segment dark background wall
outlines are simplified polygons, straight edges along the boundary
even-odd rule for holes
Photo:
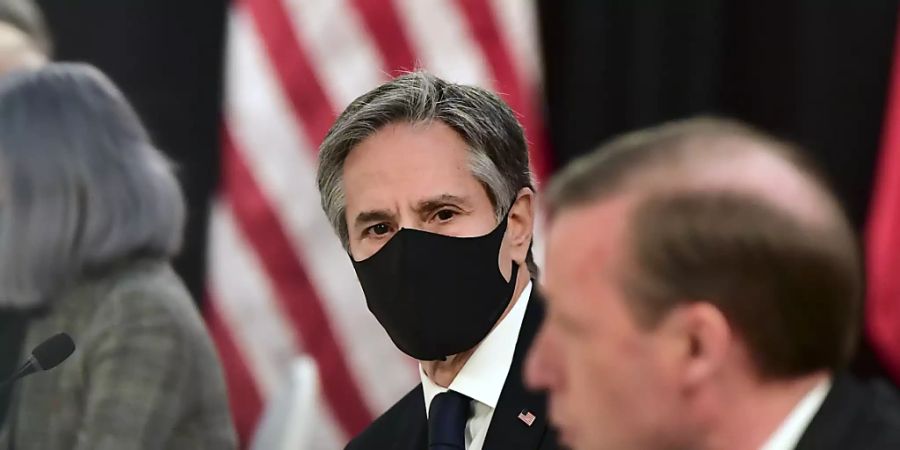
[[[857,227],[864,224],[878,144],[897,19],[897,0],[765,0],[749,1],[695,0],[663,1],[637,0],[539,1],[546,70],[546,91],[551,137],[560,164],[614,134],[667,120],[705,113],[723,114],[742,119],[808,147],[826,169]]]
[[[550,136],[557,167],[616,133],[666,120],[704,113],[719,113],[742,119],[808,147],[826,170],[859,230],[865,223],[880,134],[899,0],[567,0],[538,0],[545,67],[545,89]],[[219,106],[226,0],[181,1],[167,0],[39,0],[55,38],[57,59],[89,61],[108,73],[123,89],[142,115],[158,145],[178,163],[191,208],[185,251],[176,264],[197,299],[202,299],[208,204],[218,173]],[[878,370],[865,351],[859,365],[864,370]]]

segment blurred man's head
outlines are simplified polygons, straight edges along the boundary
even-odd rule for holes
[[[38,67],[46,62],[50,53],[50,40],[41,14],[36,4],[29,0],[0,0],[0,75],[16,69],[25,69]]]
[[[770,386],[786,386],[842,368],[851,357],[856,339],[861,286],[860,264],[853,233],[838,205],[818,177],[793,147],[737,123],[712,119],[695,119],[632,133],[610,143],[571,165],[553,181],[548,196],[551,217],[548,240],[546,278],[548,317],[528,364],[528,382],[550,392],[552,415],[566,439],[578,449],[700,449],[716,447],[717,429],[744,400]]]

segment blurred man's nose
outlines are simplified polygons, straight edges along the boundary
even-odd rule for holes
[[[526,384],[530,389],[537,390],[542,390],[551,388],[553,383],[555,371],[552,344],[551,340],[545,325],[541,329],[535,339],[527,358],[525,370],[525,380]]]

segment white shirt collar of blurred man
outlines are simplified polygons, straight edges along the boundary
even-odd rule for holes
[[[483,340],[457,375],[448,388],[437,385],[427,376],[420,364],[419,371],[424,395],[426,418],[432,400],[438,394],[451,389],[473,399],[472,405],[473,413],[466,425],[466,449],[471,450],[480,450],[511,366],[516,346],[532,289],[533,282],[529,282],[510,311]]]
[[[807,393],[794,407],[790,413],[781,423],[779,427],[759,450],[789,450],[794,449],[823,403],[832,386],[832,380],[829,378],[822,381]]]

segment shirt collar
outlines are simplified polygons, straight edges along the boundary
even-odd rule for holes
[[[797,403],[789,414],[760,450],[785,450],[795,448],[806,429],[820,408],[831,388],[832,380],[829,378],[819,383],[812,389]]]
[[[452,382],[449,389],[467,396],[492,408],[496,406],[510,368],[519,334],[532,289],[532,282],[529,282],[510,311],[488,334],[481,342]],[[424,394],[426,417],[432,400],[438,394],[449,390],[434,383],[425,373],[420,363],[419,370]]]

